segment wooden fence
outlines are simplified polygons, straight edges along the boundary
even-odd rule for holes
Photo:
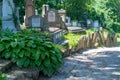
[[[117,45],[117,36],[115,34],[113,35],[108,34],[110,33],[106,34],[105,33],[101,31],[97,31],[95,32],[90,34],[89,32],[88,35],[85,35],[81,37],[78,41],[78,45],[74,47],[70,47],[72,48],[68,47],[70,48],[66,50],[68,51],[65,52],[65,55],[70,55],[70,54],[79,50],[87,48],[102,47],[112,47]]]

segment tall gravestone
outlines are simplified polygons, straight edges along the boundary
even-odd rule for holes
[[[42,6],[42,17],[44,17],[49,9],[49,5],[45,4]]]
[[[58,12],[61,17],[64,23],[65,21],[66,23],[66,10],[62,9],[58,11]]]
[[[13,11],[15,8],[13,1],[14,0],[3,0],[2,5],[2,29],[5,30],[7,29],[8,30],[15,32],[16,30],[15,25],[13,20],[13,16],[11,15],[13,15]]]
[[[28,26],[28,18],[34,15],[35,15],[35,4],[34,0],[25,0],[25,25]]]

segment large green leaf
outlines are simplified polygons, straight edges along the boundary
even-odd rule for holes
[[[44,60],[46,56],[44,53],[41,53],[41,59]]]
[[[30,60],[28,58],[24,63],[24,67],[28,67],[30,63]]]
[[[17,42],[11,42],[10,45],[11,43],[11,47],[15,48],[17,46]]]
[[[24,57],[25,51],[23,50],[18,53],[19,57]]]
[[[39,67],[40,66],[42,62],[40,58],[39,60],[35,61],[35,64]]]
[[[45,59],[43,64],[47,67],[50,66],[50,60],[51,59],[47,58]]]
[[[32,53],[32,57],[36,60],[38,60],[40,56],[40,54],[38,53]]]
[[[4,50],[5,48],[3,44],[0,44],[0,52]]]
[[[20,52],[21,48],[19,46],[15,46],[17,47],[13,48],[13,52],[18,53]]]
[[[3,41],[8,41],[12,38],[7,37],[4,37],[0,40]]]
[[[17,65],[20,67],[22,67],[24,64],[26,60],[26,58],[21,58],[17,60]]]

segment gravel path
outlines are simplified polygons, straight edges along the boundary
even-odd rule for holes
[[[54,75],[50,78],[46,80],[120,80],[120,47],[116,47],[112,48],[108,48],[92,49],[88,50],[81,53],[81,52],[71,55],[73,56],[66,57],[63,61],[63,66],[54,74],[52,74]]]

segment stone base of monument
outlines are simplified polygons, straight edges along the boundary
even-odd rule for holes
[[[85,33],[85,29],[83,29],[80,27],[67,27],[70,32],[75,33]]]
[[[39,75],[39,71],[40,72],[38,68],[32,68],[34,69],[28,68],[20,69],[16,67],[12,67],[14,68],[8,73],[7,74],[7,80],[38,80]]]
[[[56,44],[59,44],[63,42],[63,38],[62,40],[63,35],[62,30],[58,28],[53,27],[49,27],[49,30],[52,34],[52,42]]]
[[[11,21],[2,21],[2,29],[5,30],[9,30],[13,32],[16,32],[17,31],[15,27],[14,23],[11,19]]]

